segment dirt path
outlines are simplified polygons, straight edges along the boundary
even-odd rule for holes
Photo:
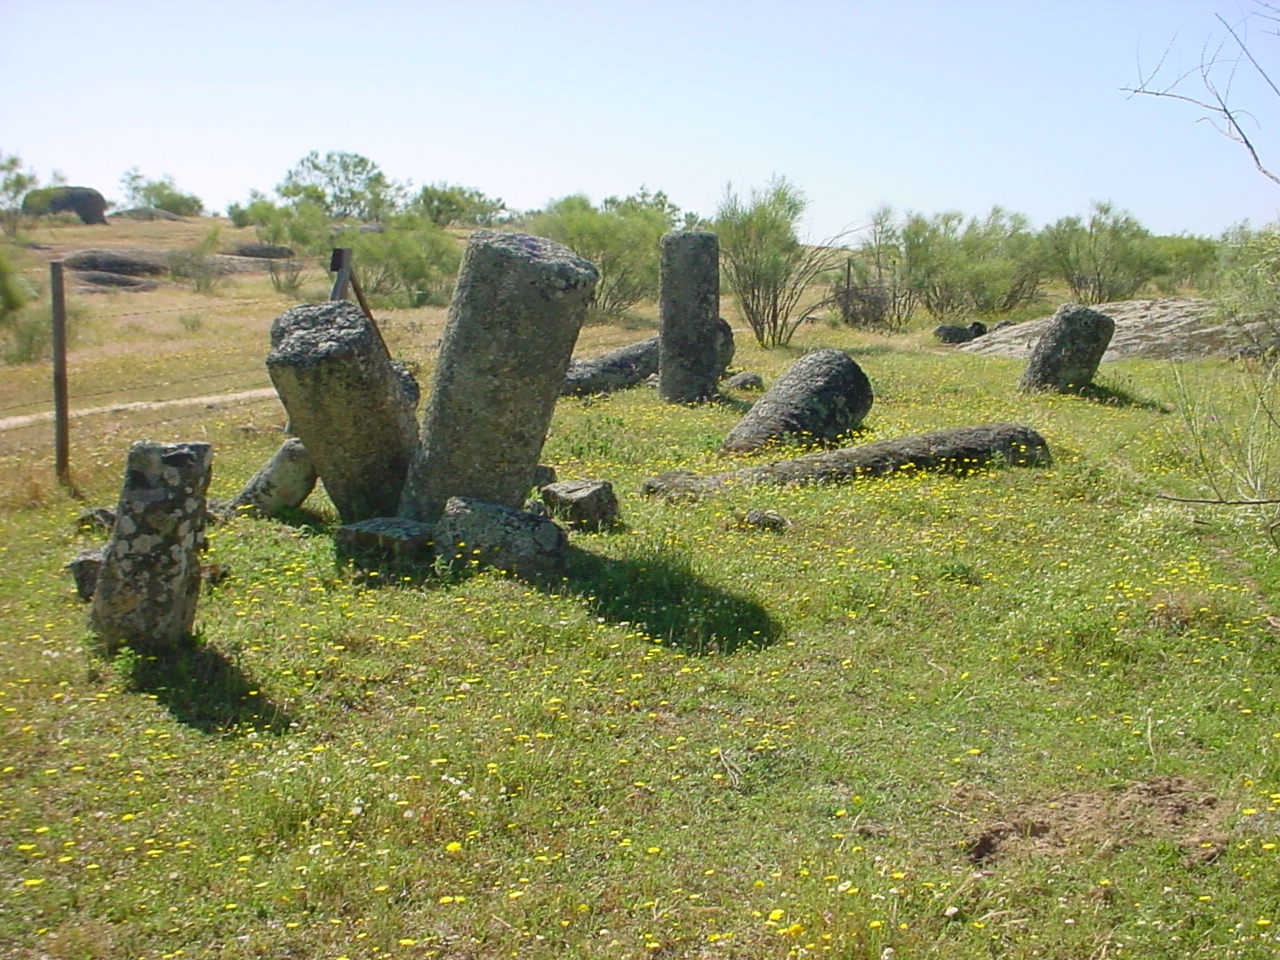
[[[72,410],[70,416],[75,419],[101,414],[160,409],[179,406],[225,404],[273,397],[277,393],[272,386],[242,392],[191,397],[160,401],[138,401]],[[38,423],[53,421],[53,411],[0,418],[0,431],[12,430]]]

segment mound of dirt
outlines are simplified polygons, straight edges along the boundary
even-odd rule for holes
[[[1141,838],[1160,838],[1172,841],[1183,850],[1187,864],[1212,860],[1223,853],[1227,839],[1222,827],[1227,811],[1216,796],[1200,791],[1183,778],[1161,777],[1136,783],[1118,794],[1080,793],[1066,794],[1006,812],[999,820],[982,824],[967,845],[968,858],[981,864],[1006,856],[1060,855],[1080,846],[1118,848]]]
[[[1212,301],[1192,298],[1173,297],[1113,302],[1097,305],[1093,308],[1111,317],[1116,323],[1115,333],[1103,360],[1108,361],[1132,357],[1179,360],[1210,356],[1233,357],[1258,354],[1275,345],[1280,338],[1280,329],[1268,322],[1223,322],[1216,316]],[[1012,325],[960,345],[957,349],[981,354],[1026,359],[1052,318],[1045,317]]]

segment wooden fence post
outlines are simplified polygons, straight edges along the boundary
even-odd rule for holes
[[[66,310],[63,265],[62,261],[51,261],[50,266],[50,281],[52,317],[52,362],[53,370],[55,471],[58,482],[76,498],[80,496],[70,477],[69,454],[69,406],[66,361]]]

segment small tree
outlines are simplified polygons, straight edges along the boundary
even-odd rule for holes
[[[424,216],[438,226],[445,227],[456,224],[472,226],[490,226],[498,222],[507,209],[501,198],[490,198],[477,189],[441,183],[422,187],[410,203],[411,210]]]
[[[0,153],[0,226],[6,234],[12,235],[17,232],[22,221],[21,204],[23,196],[38,185],[38,178],[33,171],[20,169],[22,165],[19,155],[6,156]]]
[[[397,214],[386,221],[382,231],[345,230],[332,241],[334,246],[352,248],[354,268],[362,289],[370,298],[389,306],[411,307],[446,302],[461,260],[461,251],[457,241],[425,217],[414,214]]]
[[[1041,235],[1050,272],[1069,286],[1074,296],[1083,303],[1094,304],[1130,298],[1149,282],[1161,275],[1167,268],[1151,235],[1135,218],[1108,202],[1095,202],[1087,220],[1077,216],[1063,218],[1043,230]]]
[[[600,274],[592,303],[593,311],[608,316],[620,316],[643,300],[655,298],[658,291],[659,245],[662,235],[689,219],[661,191],[653,192],[643,189],[624,198],[608,197],[596,208],[585,195],[573,195],[556,201],[527,221],[526,228],[531,232],[561,242],[594,264]]]
[[[172,176],[166,175],[157,180],[146,178],[135,166],[124,173],[120,182],[126,196],[126,204],[135,207],[150,207],[172,213],[179,216],[199,216],[203,211],[203,202],[196,195],[180,192]]]
[[[762,189],[752,189],[749,199],[743,199],[729,187],[718,209],[714,227],[719,236],[721,256],[726,278],[757,341],[765,348],[787,344],[804,317],[822,301],[819,297],[802,309],[800,305],[817,277],[833,267],[838,251],[833,245],[834,239],[813,247],[800,242],[796,228],[808,204],[801,192],[781,176]]]
[[[346,152],[328,152],[323,157],[316,151],[311,151],[290,170],[276,190],[286,200],[311,202],[319,206],[329,217],[341,219],[351,218],[366,221],[385,219],[395,213],[402,203],[405,191],[404,186],[388,178],[376,163],[362,155]]]

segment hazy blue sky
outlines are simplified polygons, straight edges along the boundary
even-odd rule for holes
[[[150,176],[168,174],[215,209],[244,198],[252,187],[269,191],[307,151],[353,150],[374,160],[394,179],[468,184],[524,209],[576,191],[598,199],[648,185],[687,208],[711,214],[728,184],[750,189],[781,173],[805,191],[811,202],[809,229],[816,238],[859,224],[881,203],[927,212],[955,209],[978,215],[998,203],[1039,223],[1086,210],[1092,199],[1112,199],[1157,232],[1214,233],[1247,217],[1257,225],[1278,218],[1280,189],[1254,171],[1242,149],[1199,122],[1194,108],[1120,92],[1169,50],[1168,76],[1197,65],[1206,38],[1222,34],[1215,12],[1234,23],[1253,8],[1252,0],[684,0],[456,0],[452,2],[173,0],[1,0],[4,93],[0,98],[0,152],[18,154],[44,178],[53,170],[118,198],[120,174],[134,165]],[[1234,93],[1258,109],[1258,142],[1280,168],[1280,100],[1242,74]],[[1277,63],[1280,43],[1255,22],[1248,33],[1264,63]]]

